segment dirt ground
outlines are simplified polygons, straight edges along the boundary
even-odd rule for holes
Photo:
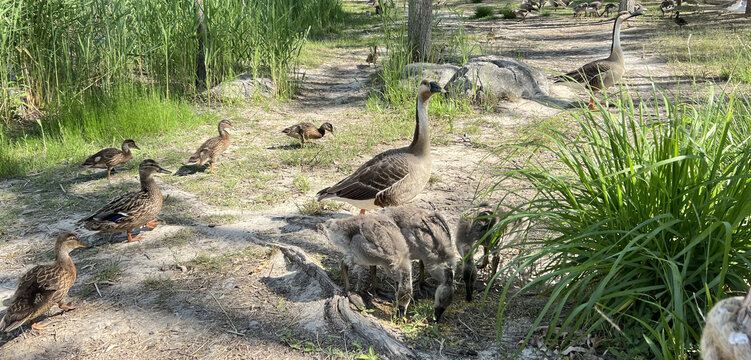
[[[278,246],[299,246],[317,262],[338,285],[342,282],[338,271],[339,253],[316,229],[316,224],[330,218],[350,216],[356,210],[347,206],[322,216],[302,215],[299,210],[320,189],[342,178],[354,167],[379,151],[409,143],[407,138],[397,143],[380,144],[348,163],[324,170],[306,171],[310,189],[261,209],[219,205],[210,198],[221,191],[221,184],[206,181],[217,188],[198,193],[186,190],[180,181],[157,178],[166,198],[160,225],[136,243],[123,242],[123,236],[88,236],[84,240],[94,246],[73,253],[79,277],[68,298],[79,309],[59,315],[57,307],[51,311],[53,322],[47,329],[18,331],[0,335],[0,359],[246,359],[368,358],[371,345],[349,340],[346,331],[332,333],[316,325],[315,316],[325,298],[313,289],[285,286],[285,281],[299,275],[300,269],[279,253]],[[240,109],[235,126],[242,129],[218,166],[246,159],[237,149],[253,146],[261,151],[294,151],[279,146],[291,143],[279,135],[279,130],[299,120],[333,122],[339,129],[371,118],[361,118],[374,68],[363,66],[367,48],[332,48],[324,65],[306,70],[300,97],[271,106],[249,105]],[[457,286],[456,301],[445,313],[445,321],[435,327],[425,319],[432,314],[432,300],[419,298],[406,323],[395,319],[388,299],[379,300],[377,308],[364,316],[373,317],[422,358],[477,359],[505,359],[514,352],[536,316],[535,306],[544,300],[533,296],[512,298],[502,337],[497,341],[494,323],[499,289],[490,292],[488,302],[465,303],[461,287]],[[416,202],[422,206],[438,209],[454,227],[462,211],[471,203],[479,182],[496,171],[498,159],[488,147],[472,146],[475,141],[499,145],[514,141],[520,129],[560,115],[562,111],[527,99],[501,103],[494,113],[478,113],[470,119],[459,119],[458,129],[470,122],[481,124],[481,131],[471,135],[454,133],[432,148],[434,180]],[[612,23],[600,18],[579,20],[557,17],[533,17],[524,22],[499,19],[466,23],[467,30],[481,42],[485,52],[513,56],[551,73],[567,70],[608,54]],[[58,229],[67,229],[94,209],[61,207],[59,211],[39,215],[29,206],[18,211],[18,221],[2,231],[4,237],[0,244],[0,299],[12,295],[20,275],[32,265],[51,261],[51,235]],[[667,90],[674,90],[679,80],[670,68],[650,51],[649,37],[659,19],[653,17],[623,30],[628,72],[624,78],[633,91],[649,95],[651,79]],[[0,191],[16,195],[0,198],[5,206],[12,206],[19,196],[41,202],[49,188],[40,188],[27,179],[0,180]],[[299,169],[291,166],[277,166],[269,179],[282,193],[295,191],[292,183]],[[97,196],[82,186],[61,184],[55,196],[92,198]],[[582,97],[565,86],[551,84],[551,97],[572,102]],[[114,180],[112,194],[137,186],[136,171]],[[525,359],[549,358],[533,346],[522,354]],[[455,12],[441,11],[449,24]]]

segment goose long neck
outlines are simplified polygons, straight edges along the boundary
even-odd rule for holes
[[[416,154],[425,154],[429,153],[430,141],[430,132],[428,120],[428,101],[423,99],[423,97],[418,95],[416,105],[416,123],[413,140],[409,147]]]
[[[622,18],[618,17],[615,22],[612,37],[611,51],[610,58],[612,60],[617,60],[623,63],[623,52],[620,41],[620,37]]]

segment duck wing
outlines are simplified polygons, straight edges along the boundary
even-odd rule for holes
[[[199,163],[197,164],[202,164],[210,158],[216,149],[220,146],[222,138],[220,137],[214,137],[205,141],[198,149],[189,159],[187,164],[189,165]]]
[[[107,148],[102,150],[101,150],[88,158],[83,164],[83,166],[90,166],[101,165],[105,164],[109,160],[120,154],[122,151],[118,149],[114,148]]]
[[[354,200],[365,200],[376,199],[379,194],[387,190],[407,177],[410,172],[410,166],[404,148],[392,150],[379,154],[364,164],[351,175],[332,186],[324,189],[318,192],[318,201],[335,197]]]
[[[12,303],[8,308],[6,314],[0,323],[0,329],[8,332],[20,326],[32,316],[41,311],[46,311],[52,305],[51,301],[56,291],[62,290],[63,286],[61,279],[62,273],[62,269],[53,265],[40,265],[31,269],[21,277],[18,287],[12,299]]]
[[[103,222],[118,223],[123,223],[129,221],[134,217],[140,215],[149,203],[149,197],[147,193],[140,191],[125,194],[120,197],[115,199],[104,206],[94,214],[80,221],[85,223],[85,227],[90,230],[95,231],[100,227],[96,225]]]

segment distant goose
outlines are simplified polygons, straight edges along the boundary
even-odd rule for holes
[[[107,169],[107,179],[112,181],[111,172],[116,166],[126,163],[132,159],[131,148],[140,150],[133,140],[127,139],[122,144],[121,149],[111,148],[106,148],[89,157],[82,165],[86,167]]]
[[[446,92],[435,82],[423,80],[418,88],[416,118],[416,125],[412,143],[406,147],[389,150],[377,155],[357,169],[354,173],[332,186],[319,191],[317,195],[318,201],[329,199],[346,202],[360,209],[362,214],[369,210],[398,205],[409,202],[422,191],[430,178],[431,168],[430,145],[430,132],[428,118],[428,103],[433,94]]]
[[[604,13],[605,16],[610,16],[610,13],[615,12],[617,11],[618,7],[618,5],[611,3],[610,4],[606,4],[603,11],[600,15],[601,17]]]
[[[674,11],[675,7],[675,2],[672,0],[664,0],[660,5],[660,9],[662,13],[662,17],[663,16],[667,13],[671,13]]]
[[[683,18],[680,18],[680,12],[676,11],[675,14],[674,22],[681,28],[686,25],[689,23]]]
[[[622,22],[632,17],[641,15],[643,13],[637,12],[631,13],[627,11],[621,11],[615,21],[612,36],[611,52],[609,57],[588,63],[578,69],[568,73],[558,78],[555,82],[557,83],[564,82],[585,88],[594,93],[609,88],[620,81],[625,71],[625,67],[624,56],[620,41],[620,30]],[[589,110],[596,110],[594,98],[590,96]]]

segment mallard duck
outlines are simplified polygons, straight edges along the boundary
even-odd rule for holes
[[[118,165],[126,163],[132,159],[131,148],[136,149],[141,149],[135,144],[134,140],[128,139],[122,143],[122,149],[110,148],[106,148],[89,157],[82,165],[86,167],[107,169],[107,176],[108,180],[112,180],[111,171]]]
[[[75,235],[69,232],[63,232],[58,234],[55,246],[55,260],[53,264],[35,266],[24,274],[20,279],[18,286],[13,296],[3,303],[8,305],[7,312],[0,322],[0,330],[9,332],[19,327],[27,321],[32,321],[47,312],[54,305],[58,305],[63,311],[69,311],[77,308],[65,304],[65,299],[76,278],[76,268],[69,254],[73,250],[86,247]],[[50,323],[34,323],[31,328],[40,329],[45,327]]]
[[[361,209],[362,214],[368,209],[374,209],[391,206],[395,206],[409,202],[423,190],[428,181],[431,171],[430,144],[430,132],[428,118],[428,104],[431,97],[437,93],[446,93],[436,82],[422,80],[418,88],[416,118],[416,125],[412,143],[406,147],[389,150],[377,155],[358,168],[354,173],[332,186],[319,191],[317,195],[318,202],[327,199],[343,201],[351,204]]]
[[[323,123],[318,129],[312,123],[304,122],[286,128],[281,132],[288,136],[301,140],[301,147],[306,141],[320,139],[328,132],[335,136],[333,125],[328,122]]]
[[[370,64],[377,65],[378,55],[379,57],[378,53],[377,46],[374,45],[373,47],[373,51],[370,53],[369,54],[366,60],[366,62],[370,67]]]
[[[625,67],[624,56],[620,41],[620,30],[622,22],[632,17],[642,15],[642,12],[633,12],[623,11],[616,17],[613,30],[610,56],[604,59],[596,60],[586,64],[580,68],[566,74],[555,81],[557,83],[563,82],[585,88],[594,93],[609,88],[620,81],[625,71]],[[596,110],[593,97],[590,97],[589,109]]]
[[[718,302],[707,315],[706,324],[702,332],[701,343],[701,355],[703,360],[744,360],[751,359],[751,289],[745,298],[741,296],[728,298]]]
[[[689,23],[685,20],[686,19],[680,17],[680,12],[676,11],[675,13],[675,17],[673,20],[679,27],[680,28],[681,28]]]
[[[227,120],[223,120],[218,123],[218,128],[219,136],[211,138],[204,142],[192,156],[189,159],[185,165],[194,165],[201,166],[208,162],[212,173],[214,172],[214,163],[217,157],[225,151],[229,147],[231,140],[229,133],[227,129],[235,130],[234,126]]]
[[[171,171],[164,169],[153,160],[147,159],[142,161],[139,167],[141,190],[124,194],[108,203],[92,215],[79,221],[88,230],[104,233],[113,233],[126,231],[128,242],[140,240],[141,235],[133,238],[131,232],[136,229],[145,226],[153,229],[158,223],[155,218],[161,210],[163,202],[162,194],[152,175],[156,172],[170,174]]]

